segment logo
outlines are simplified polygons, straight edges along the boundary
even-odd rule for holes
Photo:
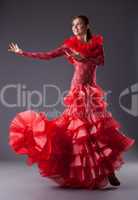
[[[131,115],[135,117],[138,117],[138,83],[136,83],[127,88],[123,91],[121,93],[119,97],[119,103],[121,108],[126,112]],[[129,107],[126,107],[125,104],[124,106],[122,102],[125,97],[127,101],[128,99],[130,102],[130,103]]]

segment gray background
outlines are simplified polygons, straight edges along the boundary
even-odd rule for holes
[[[54,1],[52,0],[48,1],[44,0],[36,1],[28,0],[22,1],[14,0],[10,1],[6,0],[0,0],[0,22],[1,26],[0,35],[0,50],[1,54],[0,71],[0,92],[7,84],[24,84],[27,86],[27,90],[37,90],[41,92],[43,84],[53,84],[60,88],[61,91],[68,90],[69,88],[74,69],[63,57],[48,61],[36,60],[23,57],[17,56],[7,51],[9,41],[17,42],[22,49],[30,51],[48,51],[60,46],[64,39],[72,35],[71,28],[71,20],[73,16],[82,14],[88,16],[91,22],[91,28],[94,33],[101,33],[104,37],[105,61],[105,65],[98,68],[97,71],[97,82],[105,91],[111,91],[111,93],[108,97],[109,108],[116,119],[122,123],[124,133],[138,140],[138,129],[137,125],[138,121],[138,117],[128,113],[122,109],[119,103],[119,95],[127,88],[131,88],[134,84],[138,84],[138,59],[137,55],[138,49],[138,41],[137,37],[138,33],[138,16],[137,12],[138,8],[138,2],[133,0],[118,0],[114,1],[108,0],[104,1],[100,0],[74,1]],[[22,107],[9,108],[3,104],[2,98],[0,100],[0,156],[1,160],[21,160],[25,158],[18,157],[13,153],[8,145],[8,129],[10,122],[17,113],[26,110],[27,107],[20,106]],[[5,92],[5,99],[11,103],[15,103],[16,99],[16,91],[12,89]],[[122,104],[131,110],[131,105],[132,93],[130,90],[130,94],[126,96],[122,99]],[[137,155],[137,144],[135,147],[124,156],[131,160],[135,160]],[[54,91],[50,90],[49,89],[47,97],[48,103],[52,102],[56,95]],[[54,108],[61,112],[65,109],[60,103]],[[47,108],[42,105],[34,109],[47,112]],[[135,93],[135,95],[138,95],[138,87]],[[136,104],[134,109],[138,109],[138,104]],[[38,100],[34,98],[34,102]]]

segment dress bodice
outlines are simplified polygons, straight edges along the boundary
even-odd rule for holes
[[[74,65],[74,72],[73,77],[71,83],[71,87],[75,87],[78,84],[95,84],[96,82],[96,65],[89,61],[85,62],[80,62],[76,61],[73,65]]]

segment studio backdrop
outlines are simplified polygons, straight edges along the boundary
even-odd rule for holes
[[[12,152],[8,144],[8,140],[9,124],[17,112],[21,112],[28,109],[45,112],[49,118],[53,118],[61,114],[65,108],[62,101],[62,97],[65,96],[69,89],[74,70],[73,66],[68,63],[63,56],[49,61],[39,60],[18,56],[8,51],[8,46],[10,42],[16,42],[23,50],[35,52],[40,51],[49,51],[61,45],[65,39],[72,35],[71,26],[72,17],[78,15],[87,15],[90,20],[92,32],[95,34],[102,34],[104,38],[105,65],[97,67],[97,82],[107,93],[106,99],[108,103],[108,108],[116,119],[122,124],[122,130],[127,135],[136,139],[136,145],[138,138],[138,49],[138,16],[137,12],[138,6],[138,2],[133,0],[121,0],[113,1],[109,0],[103,1],[99,0],[75,1],[52,1],[42,0],[38,1],[0,0],[0,22],[1,26],[0,37],[0,123],[0,156],[1,160],[17,160],[17,156]],[[136,159],[137,145],[125,156],[129,159]]]

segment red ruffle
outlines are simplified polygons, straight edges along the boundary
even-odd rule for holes
[[[37,113],[33,111],[26,111],[18,114],[13,120],[10,125],[10,129],[9,142],[14,151],[20,154],[26,154],[28,157],[28,163],[31,164],[35,162],[39,167],[41,175],[49,178],[61,185],[71,187],[100,188],[106,186],[108,182],[108,175],[121,167],[124,162],[122,154],[130,148],[134,143],[134,139],[127,136],[120,130],[121,126],[119,122],[113,118],[112,114],[106,110],[107,104],[103,98],[105,93],[99,86],[83,85],[79,85],[71,90],[68,96],[64,99],[66,103],[67,107],[63,113],[58,117],[50,121],[44,113]],[[91,100],[95,100],[93,106]],[[92,95],[93,99],[89,99]]]
[[[36,161],[35,160],[39,159],[40,152],[41,152],[44,146],[47,141],[47,137],[45,133],[45,127],[49,126],[43,113],[39,113],[39,114],[33,111],[26,111],[24,112],[18,113],[16,117],[13,119],[11,125],[10,123],[10,128],[9,143],[13,149],[17,154],[27,154],[29,158],[29,162],[31,161],[32,163]]]
[[[64,97],[64,104],[68,106],[68,109],[69,115],[73,116],[77,119],[81,119],[84,121],[88,121],[91,123],[98,120],[98,118],[105,114],[105,112],[104,112],[107,106],[107,102],[104,99],[106,92],[98,85],[92,85],[88,84],[82,85],[83,84],[79,84],[77,85],[69,91],[68,95]]]
[[[41,163],[46,162],[50,169],[46,168],[47,174],[47,175],[53,173],[51,172],[48,173],[48,169],[52,170],[52,165],[56,167],[55,161],[59,164],[59,159],[60,160],[62,164],[65,157],[63,156],[68,155],[70,155],[72,146],[71,144],[71,140],[70,136],[67,135],[63,132],[65,131],[62,125],[62,128],[58,127],[53,119],[53,121],[49,121],[46,116],[41,112],[39,113],[29,110],[17,114],[15,118],[12,121],[10,125],[9,132],[10,132],[9,137],[9,143],[13,150],[18,154],[26,154],[28,157],[27,163],[30,165],[34,163]],[[59,165],[57,166],[59,169]],[[61,171],[61,166],[60,169]]]
[[[87,57],[91,56],[94,57],[98,56],[101,52],[102,49],[101,48],[103,45],[103,36],[99,34],[97,35],[92,35],[92,36],[89,42],[85,43],[79,40],[76,36],[72,36],[68,39],[65,40],[64,43],[66,46],[72,49],[73,49],[83,55]]]

